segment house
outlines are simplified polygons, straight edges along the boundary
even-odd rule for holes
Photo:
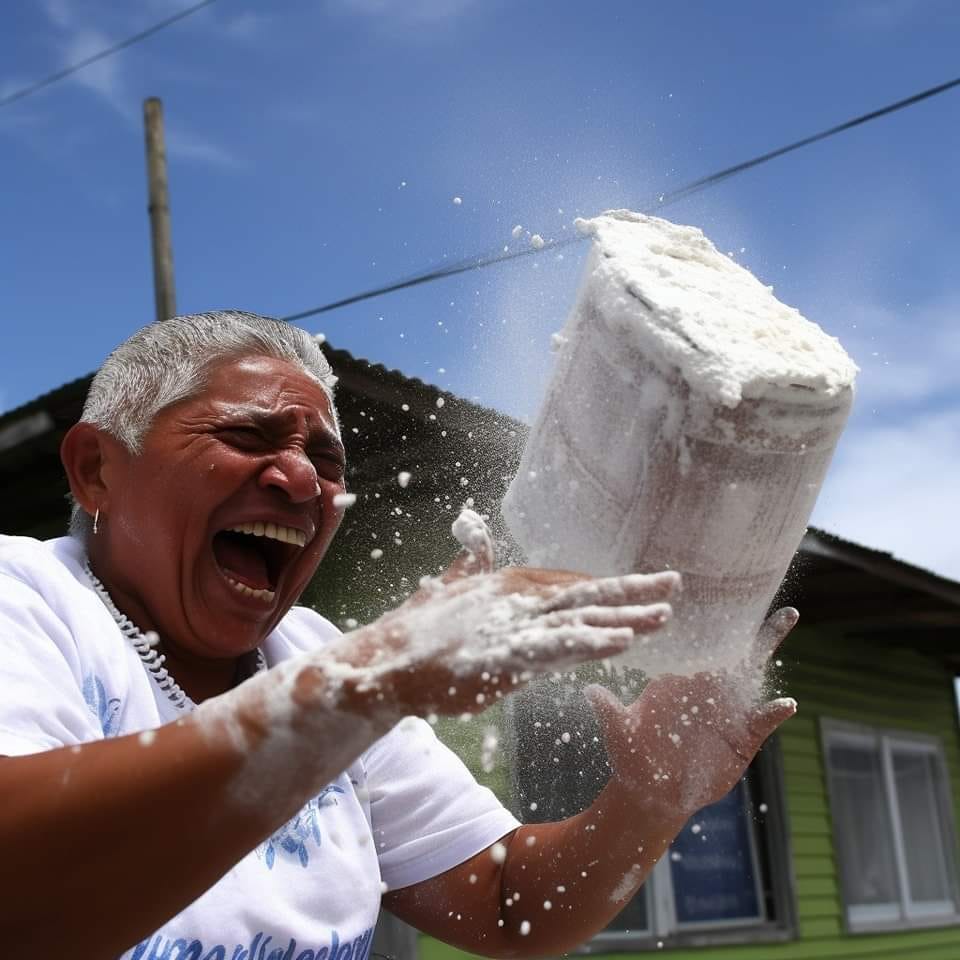
[[[800,608],[803,621],[782,649],[772,685],[799,700],[799,712],[766,747],[732,795],[693,818],[639,895],[583,952],[611,956],[662,949],[679,959],[703,954],[740,960],[801,960],[824,957],[944,960],[960,958],[960,900],[957,835],[960,818],[960,747],[953,684],[960,667],[960,584],[815,529],[809,531],[786,580],[782,598]],[[338,402],[350,464],[348,485],[359,497],[306,599],[346,626],[375,616],[410,592],[421,575],[441,568],[457,552],[448,529],[461,504],[471,499],[479,509],[495,509],[517,464],[524,429],[516,421],[329,347],[327,353],[340,379]],[[440,732],[523,819],[565,816],[586,804],[604,778],[602,749],[575,751],[576,742],[592,743],[592,719],[571,687],[518,697],[494,716],[440,725]],[[84,377],[0,417],[0,532],[52,536],[65,529],[66,489],[57,453],[62,432],[78,417],[89,378]],[[418,938],[386,920],[380,948],[404,960],[453,960],[459,952],[426,937]],[[488,724],[497,723],[503,746],[494,764],[480,747]],[[560,722],[574,745],[563,757],[556,744]]]

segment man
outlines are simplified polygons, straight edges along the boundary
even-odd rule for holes
[[[76,507],[70,537],[44,543],[18,537],[0,540],[0,646],[4,695],[0,708],[0,848],[4,857],[2,940],[12,956],[365,960],[381,898],[398,916],[457,946],[498,957],[567,951],[604,925],[631,896],[690,814],[729,791],[767,735],[795,709],[789,700],[758,707],[741,701],[725,677],[664,678],[627,709],[600,688],[591,688],[614,775],[590,810],[560,823],[521,827],[434,737],[420,716],[472,712],[542,672],[616,654],[665,621],[678,578],[671,574],[593,580],[557,570],[493,569],[489,539],[476,516],[456,526],[468,548],[450,570],[380,619],[343,637],[317,613],[293,606],[329,547],[343,513],[344,457],[332,396],[333,378],[316,344],[302,331],[256,315],[229,312],[178,318],[142,329],[114,352],[94,379],[82,418],[63,440],[62,455]],[[681,693],[703,702],[688,750],[662,734],[679,716]],[[788,612],[761,637],[758,665],[786,633],[795,617]]]

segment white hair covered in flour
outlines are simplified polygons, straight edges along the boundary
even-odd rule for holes
[[[159,411],[203,391],[210,368],[225,360],[247,356],[264,356],[291,361],[317,382],[329,396],[334,417],[333,394],[336,378],[316,339],[302,329],[271,318],[235,309],[180,316],[147,325],[116,347],[93,378],[80,419],[112,435],[134,454],[140,451],[143,439]],[[85,539],[92,527],[91,517],[74,503],[70,526],[72,535]]]

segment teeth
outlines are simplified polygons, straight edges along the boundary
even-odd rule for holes
[[[306,534],[299,530],[274,523],[248,522],[229,528],[233,532],[237,532],[276,540],[300,547],[305,547],[307,541]]]
[[[275,595],[274,591],[267,589],[254,589],[227,576],[226,578],[229,584],[238,592],[245,595],[272,601]]]

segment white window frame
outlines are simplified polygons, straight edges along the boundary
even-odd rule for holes
[[[642,930],[638,928],[627,930],[607,929],[597,934],[580,952],[590,953],[641,947],[653,940],[660,942],[671,940],[673,945],[703,945],[723,943],[749,943],[753,934],[762,942],[785,938],[775,934],[771,937],[771,922],[766,912],[757,834],[756,812],[748,795],[744,795],[742,805],[747,818],[747,832],[753,879],[758,909],[757,916],[714,921],[678,921],[671,864],[671,850],[667,850],[650,873],[641,892],[646,901],[648,926]],[[734,938],[728,940],[724,934]]]
[[[960,903],[955,853],[956,846],[948,774],[942,742],[934,736],[848,723],[823,717],[821,724],[823,762],[827,777],[837,860],[841,872],[851,868],[842,863],[837,832],[844,826],[837,822],[835,775],[830,763],[830,746],[843,744],[875,751],[879,758],[889,818],[894,864],[894,878],[899,898],[887,904],[858,905],[843,903],[848,932],[893,930],[906,928],[960,924]],[[932,797],[935,809],[930,812],[935,818],[943,840],[945,880],[952,896],[948,901],[913,901],[910,895],[910,883],[893,764],[894,752],[931,757],[937,769],[936,796]],[[841,884],[841,899],[845,892]]]

